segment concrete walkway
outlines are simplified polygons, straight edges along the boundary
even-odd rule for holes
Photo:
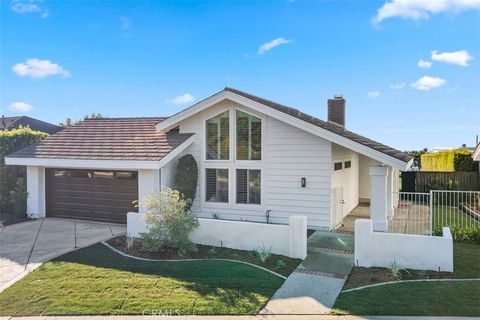
[[[319,231],[317,231],[308,238],[308,254],[306,258],[298,268],[290,275],[282,286],[273,296],[266,305],[260,312],[260,314],[283,315],[306,315],[310,314],[321,315],[329,314],[336,298],[342,289],[345,282],[353,266],[353,235]]]
[[[126,227],[121,225],[58,219],[40,219],[6,226],[0,230],[0,292],[8,287],[45,262],[51,259],[76,249],[83,247],[118,236],[126,233]]]

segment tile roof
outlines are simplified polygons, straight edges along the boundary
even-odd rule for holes
[[[53,135],[38,143],[22,149],[7,156],[14,158],[74,159],[85,160],[120,160],[143,161],[159,161],[171,151],[187,140],[192,134],[181,134],[176,130],[172,130],[168,133],[158,133],[154,126],[167,118],[163,117],[152,117],[150,118],[113,118],[91,119],[85,120],[74,126],[65,129]]]
[[[402,161],[407,162],[411,160],[411,156],[403,152],[390,147],[365,137],[350,131],[338,125],[324,121],[293,108],[285,106],[280,104],[254,95],[232,88],[227,87],[223,90],[237,94],[277,110],[304,121],[327,130],[358,143]]]
[[[49,134],[53,134],[63,129],[62,127],[43,121],[33,118],[26,116],[17,116],[15,117],[4,117],[0,118],[0,130],[5,129],[10,129],[17,128],[20,126],[26,127],[27,126],[33,130],[45,132]]]

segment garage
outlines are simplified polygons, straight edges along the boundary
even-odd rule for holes
[[[126,223],[127,212],[138,211],[132,202],[138,199],[138,175],[136,171],[115,171],[97,170],[59,169],[46,169],[46,211],[48,217],[54,217],[96,221],[105,222]]]

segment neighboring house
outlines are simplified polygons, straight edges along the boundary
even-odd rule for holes
[[[475,150],[473,154],[473,157],[474,161],[480,161],[480,143],[478,143]]]
[[[265,212],[271,209],[271,222],[286,224],[290,215],[302,215],[307,217],[309,227],[332,229],[363,200],[371,202],[371,215],[375,230],[386,230],[389,216],[393,213],[393,191],[397,191],[399,170],[406,170],[412,158],[404,153],[354,133],[345,129],[345,100],[340,95],[328,100],[328,123],[292,108],[230,88],[225,89],[168,118],[109,118],[85,120],[50,137],[39,143],[9,155],[6,159],[8,165],[27,165],[28,183],[28,213],[40,217],[47,216],[105,221],[126,222],[126,212],[135,210],[130,201],[147,196],[152,191],[172,186],[178,158],[186,154],[192,154],[198,162],[199,180],[197,196],[191,209],[200,217],[210,217],[216,213],[223,219],[265,221]]]
[[[0,130],[8,129],[7,130],[19,128],[20,126],[25,127],[29,126],[32,130],[41,131],[52,135],[53,134],[58,132],[63,129],[62,127],[46,122],[26,116],[7,117],[3,116],[0,120]]]

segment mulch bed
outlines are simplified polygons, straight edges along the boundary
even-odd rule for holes
[[[374,284],[394,281],[398,281],[400,280],[394,277],[390,269],[384,268],[376,268],[354,267],[348,279],[343,288],[345,290]],[[454,278],[454,273],[448,272],[441,272],[418,270],[404,269],[400,271],[401,275],[401,280],[410,280],[433,279],[450,279]]]
[[[196,245],[197,250],[181,256],[178,252],[174,251],[149,252],[142,249],[142,244],[141,239],[135,239],[132,246],[127,248],[126,236],[120,236],[107,241],[108,244],[125,253],[132,256],[150,259],[165,260],[201,259],[224,259],[237,260],[251,263],[286,276],[290,275],[298,266],[303,261],[299,259],[294,259],[280,255],[272,254],[264,264],[254,251],[249,251],[239,250],[222,247],[217,247],[202,245]]]

